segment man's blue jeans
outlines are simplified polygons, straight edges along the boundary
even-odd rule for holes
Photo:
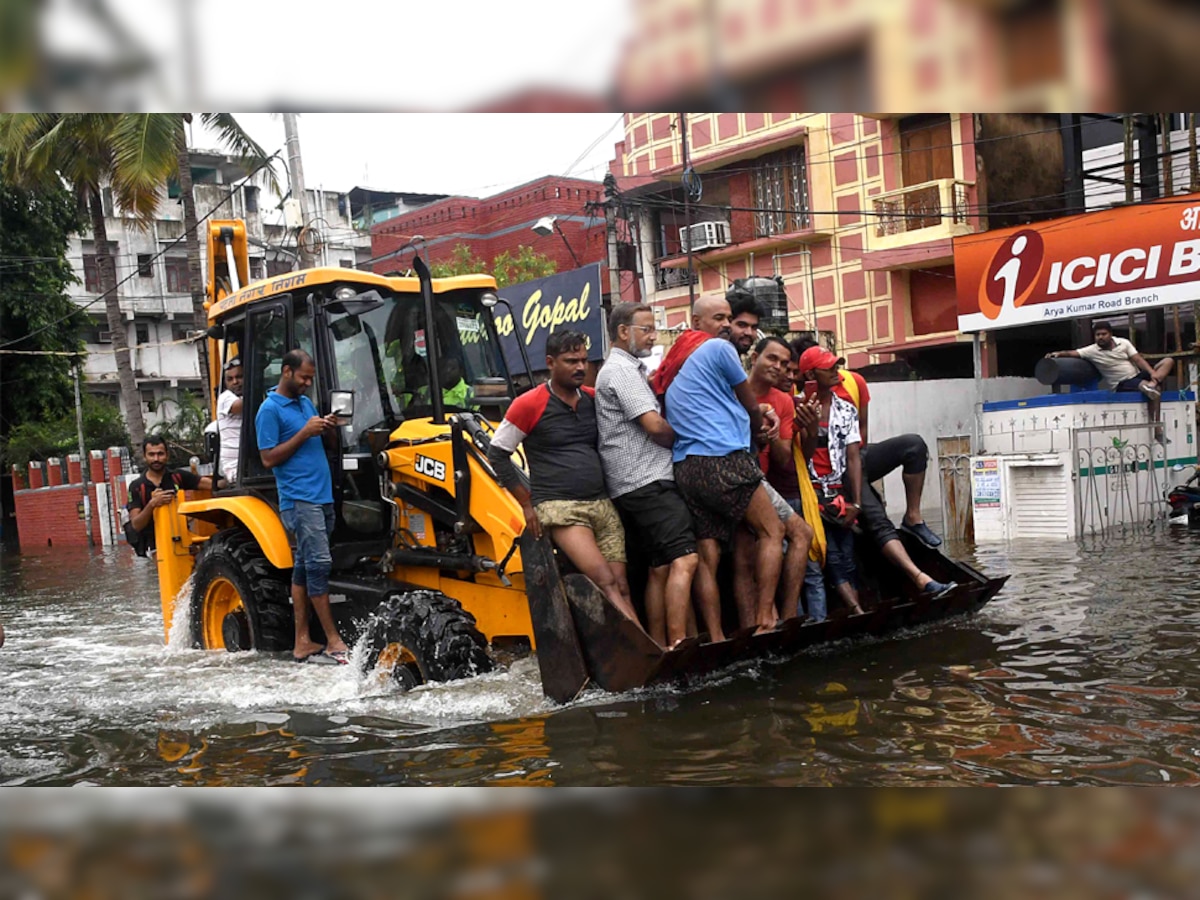
[[[327,595],[329,591],[329,579],[332,563],[329,539],[335,526],[335,513],[333,504],[319,504],[303,501],[294,501],[293,508],[281,510],[280,514],[284,526],[295,545],[292,583],[306,588],[309,597]]]
[[[827,599],[823,571],[818,563],[810,559],[806,563],[806,568],[803,586],[803,598],[807,616],[817,622],[824,621],[827,617]],[[802,505],[800,500],[788,499],[788,504],[798,514],[802,514]]]

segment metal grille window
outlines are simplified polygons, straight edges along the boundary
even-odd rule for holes
[[[810,225],[804,147],[795,147],[760,158],[752,175],[756,213],[756,237],[764,237],[801,231]]]
[[[168,293],[187,293],[189,289],[189,278],[186,258],[168,257],[165,260],[165,268]]]
[[[83,260],[84,283],[86,292],[97,293],[100,291],[100,278],[96,254],[83,254]]]

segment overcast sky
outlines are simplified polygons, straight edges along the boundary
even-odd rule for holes
[[[544,175],[566,175],[601,180],[613,155],[613,144],[623,138],[620,113],[609,112],[561,114],[444,113],[303,113],[299,119],[300,140],[307,187],[344,191],[358,185],[390,190],[486,196]],[[277,113],[239,113],[238,119],[269,154],[284,147],[283,120]],[[202,133],[192,135],[195,147],[216,147],[216,140]],[[278,169],[281,181],[285,180],[285,162]]]

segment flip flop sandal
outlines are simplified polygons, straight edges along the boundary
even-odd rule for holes
[[[323,647],[318,650],[315,650],[306,656],[293,656],[292,661],[295,662],[312,662],[313,656],[318,656],[326,651],[324,647]]]
[[[325,651],[320,654],[324,658],[323,663],[326,659],[334,664],[341,665],[348,665],[350,660],[348,651]]]

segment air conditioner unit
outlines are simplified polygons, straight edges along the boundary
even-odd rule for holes
[[[731,241],[729,224],[722,221],[710,221],[697,223],[680,229],[681,250],[685,253],[690,249],[694,252],[702,250],[727,246]]]
[[[98,331],[98,339],[99,343],[111,343],[113,339],[113,335],[111,331]]]
[[[668,329],[667,312],[666,308],[657,306],[652,307],[655,321],[655,328],[661,331]]]

